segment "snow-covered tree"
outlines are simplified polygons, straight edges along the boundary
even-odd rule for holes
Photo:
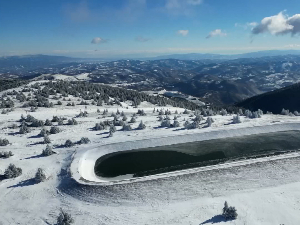
[[[62,131],[58,128],[60,127],[54,127],[54,126],[50,128],[50,133],[53,134],[57,134],[58,133]]]
[[[211,126],[214,121],[211,117],[208,117],[206,121],[208,127],[212,127]]]
[[[7,152],[7,151],[3,152],[0,152],[0,158],[9,158],[9,157],[13,156],[13,153],[10,151]]]
[[[14,164],[10,164],[6,170],[5,169],[4,175],[7,179],[14,178],[20,176],[22,173],[22,169],[15,166]]]
[[[244,115],[244,113],[242,109],[239,109],[238,115],[239,114],[240,115]]]
[[[57,219],[57,225],[70,225],[74,223],[74,219],[72,218],[71,214],[67,213],[61,209],[61,211]]]
[[[221,109],[220,115],[221,113],[222,116],[226,116],[227,114],[227,113],[226,109]]]
[[[109,131],[113,133],[116,132],[116,127],[113,125],[111,125]]]
[[[49,145],[48,144],[44,150],[43,149],[42,155],[46,156],[50,156],[50,155],[54,154],[54,151],[53,151],[51,146]]]
[[[161,123],[161,127],[167,127],[167,128],[171,127],[171,125],[170,120],[165,119],[165,121],[164,119]]]
[[[58,120],[58,125],[61,125],[59,126],[64,125],[63,123],[63,119],[61,118],[60,118]]]
[[[146,128],[146,125],[142,122],[144,121],[141,121],[138,127],[139,130],[142,130]]]
[[[38,168],[36,174],[35,173],[35,178],[34,178],[37,183],[44,182],[46,179],[46,174],[45,174],[43,169],[42,168]]]
[[[42,128],[39,134],[39,136],[44,137],[45,135],[49,135],[50,133],[46,128]]]
[[[235,220],[237,217],[238,216],[237,211],[235,208],[235,207],[230,206],[229,208],[228,205],[226,201],[225,201],[223,209],[222,216],[227,220]]]
[[[45,144],[47,144],[51,143],[51,141],[48,135],[46,135],[45,134],[44,139],[43,143]]]
[[[131,125],[127,124],[124,124],[122,130],[125,131],[131,131],[132,130]]]
[[[73,118],[68,120],[68,125],[76,125],[79,123]]]
[[[189,114],[189,112],[186,108],[183,113],[184,114]]]
[[[30,130],[26,124],[23,124],[20,128],[19,133],[22,134],[26,134],[30,132]]]
[[[47,118],[44,125],[47,126],[52,126],[52,122],[48,119]]]
[[[136,121],[135,117],[132,117],[130,121],[130,123],[135,123]]]
[[[234,124],[241,123],[240,117],[238,113],[236,116],[233,116],[233,120],[232,123]]]
[[[85,137],[82,137],[80,141],[79,140],[79,144],[86,144],[90,143],[90,142],[89,138]]]
[[[281,112],[282,115],[288,115],[289,114],[289,110],[285,110],[284,107]]]
[[[180,123],[176,120],[174,120],[173,125],[173,127],[178,128],[176,127],[180,127]]]
[[[137,114],[139,114],[141,116],[146,116],[146,114],[143,109],[142,110],[138,110]]]
[[[190,125],[190,122],[189,121],[185,121],[184,126],[186,129],[189,129]]]
[[[70,147],[74,146],[74,144],[69,138],[67,141],[66,139],[65,146],[66,147]]]
[[[1,139],[0,137],[0,146],[7,146],[9,143],[8,139]]]

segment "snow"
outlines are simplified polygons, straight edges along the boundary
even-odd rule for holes
[[[130,181],[115,185],[99,185],[98,179],[91,183],[80,179],[79,175],[91,180],[95,177],[88,168],[83,167],[85,158],[90,160],[90,165],[103,153],[113,151],[138,148],[142,146],[155,146],[166,144],[225,137],[286,130],[299,130],[300,118],[280,115],[265,115],[258,119],[249,119],[241,116],[242,123],[226,125],[232,121],[232,115],[224,116],[214,116],[215,123],[211,127],[191,130],[172,128],[160,128],[156,113],[152,113],[154,107],[160,109],[144,101],[139,108],[145,110],[148,116],[138,116],[137,122],[132,125],[135,129],[142,119],[147,129],[122,132],[119,127],[113,137],[107,139],[107,131],[92,131],[92,127],[98,122],[111,119],[110,115],[103,119],[102,112],[108,108],[109,114],[118,110],[124,111],[129,119],[132,113],[136,113],[138,109],[131,107],[129,102],[123,103],[123,107],[117,106],[80,106],[70,107],[66,105],[68,101],[62,101],[64,105],[51,108],[40,108],[35,112],[29,113],[38,119],[51,119],[54,115],[71,118],[86,110],[90,114],[85,118],[75,118],[80,123],[76,126],[61,126],[62,132],[50,136],[53,145],[63,144],[67,138],[76,142],[82,137],[88,137],[92,144],[65,148],[53,148],[58,153],[48,157],[39,157],[46,145],[38,143],[43,139],[35,136],[40,132],[40,128],[33,128],[31,133],[24,135],[17,134],[18,129],[7,128],[13,124],[17,124],[21,114],[26,115],[26,109],[18,107],[12,112],[0,115],[0,138],[7,138],[11,144],[5,147],[0,147],[0,151],[12,151],[15,155],[7,159],[0,159],[0,175],[2,175],[9,164],[13,163],[23,170],[22,176],[12,179],[0,180],[0,225],[21,224],[39,225],[44,224],[54,224],[61,208],[71,213],[75,220],[75,224],[139,225],[144,224],[151,225],[170,224],[174,225],[225,224],[249,225],[300,224],[300,194],[300,155],[296,152],[288,154],[224,164],[171,173],[153,177],[147,177],[135,182]],[[222,221],[219,216],[225,200],[237,209],[238,217],[236,221]],[[37,184],[31,181],[39,167],[45,170],[47,177],[45,182]],[[188,115],[180,114],[178,120],[182,127],[184,120],[191,119]],[[173,112],[177,110],[182,114],[183,108],[165,107]],[[129,176],[116,179],[131,179]],[[72,102],[76,99],[70,96]],[[101,114],[97,113],[99,107]],[[105,183],[115,182],[110,180]]]
[[[75,75],[75,77],[79,80],[90,80],[92,79],[88,77],[89,73],[81,73],[83,74]]]

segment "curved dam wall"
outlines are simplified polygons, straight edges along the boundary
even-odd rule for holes
[[[262,126],[238,128],[230,128],[224,129],[224,128],[212,131],[207,131],[203,129],[196,133],[184,135],[171,136],[158,138],[124,142],[98,146],[94,145],[90,145],[77,151],[73,157],[73,161],[71,167],[72,177],[79,183],[89,185],[109,185],[125,183],[153,179],[170,176],[174,176],[186,173],[197,172],[197,169],[190,169],[178,171],[162,174],[152,175],[144,177],[138,177],[134,178],[130,177],[122,177],[113,179],[106,179],[101,177],[97,177],[94,171],[95,163],[97,159],[107,154],[137,149],[169,145],[191,142],[225,138],[234,137],[264,133],[268,133],[295,130],[300,130],[300,123],[286,123],[282,124],[278,124]]]

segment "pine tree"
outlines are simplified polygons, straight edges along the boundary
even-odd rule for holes
[[[141,121],[138,127],[139,130],[142,130],[146,128],[145,123],[144,125],[143,121]]]
[[[67,139],[69,140],[66,140],[65,145],[65,147],[70,147],[74,146],[74,144],[71,140]]]
[[[42,168],[38,168],[38,169],[35,175],[35,181],[38,183],[42,182],[46,180],[46,174],[45,174],[43,169]]]
[[[224,204],[222,216],[227,220],[229,219],[230,220],[234,220],[236,219],[238,215],[236,211],[238,210],[234,209],[236,208],[231,206],[229,208],[228,205],[226,201],[225,202]]]
[[[173,127],[174,127],[176,128],[180,126],[180,123],[176,120],[174,120]]]
[[[57,225],[70,225],[74,223],[74,219],[72,218],[71,214],[67,213],[61,209],[61,211],[57,219]]]
[[[10,164],[6,170],[5,169],[4,175],[7,179],[14,178],[20,176],[22,173],[22,169],[15,166],[14,164]]]
[[[44,144],[48,144],[52,142],[51,141],[48,135],[45,135],[44,138],[44,142],[43,140]]]
[[[90,143],[90,142],[89,138],[85,137],[82,137],[80,141],[79,140],[79,144],[86,144]]]
[[[50,156],[50,155],[54,154],[54,153],[51,146],[47,145],[45,149],[43,150],[42,155],[46,156]]]

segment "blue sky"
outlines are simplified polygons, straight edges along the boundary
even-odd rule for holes
[[[282,49],[300,49],[300,11],[300,0],[162,0],[51,0],[47,1],[35,0],[5,0],[0,2],[0,55],[46,54],[85,57],[153,56],[165,54],[198,52],[199,53],[213,53],[230,54],[263,50]]]

